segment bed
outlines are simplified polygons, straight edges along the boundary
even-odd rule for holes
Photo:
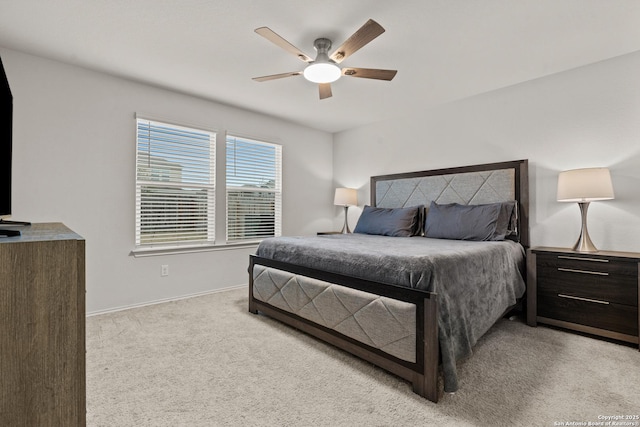
[[[529,244],[528,209],[528,160],[505,162],[371,177],[371,204],[364,209],[353,233],[264,239],[249,260],[249,312],[261,312],[372,363],[410,382],[415,392],[436,403],[439,397],[438,377],[442,375],[444,392],[455,392],[458,387],[456,362],[471,355],[473,345],[500,318],[521,300],[525,291],[525,251]]]

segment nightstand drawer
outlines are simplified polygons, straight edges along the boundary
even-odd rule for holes
[[[538,317],[550,318],[620,333],[633,336],[638,336],[638,306],[623,305],[612,303],[603,303],[596,300],[589,300],[558,292],[538,292]]]
[[[622,261],[618,259],[599,257],[597,255],[567,254],[538,254],[538,265],[540,266],[565,269],[582,271],[594,273],[605,273],[610,276],[628,276],[637,277],[637,261],[632,260],[628,261]]]
[[[637,307],[638,303],[638,280],[637,263],[622,262],[616,261],[600,262],[577,259],[565,259],[558,256],[538,255],[537,268],[538,292],[559,293]]]

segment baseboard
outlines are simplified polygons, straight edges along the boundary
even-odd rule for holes
[[[161,299],[151,301],[112,308],[103,310],[93,311],[86,314],[86,317],[88,317],[105,314],[142,307],[180,300],[203,296],[216,293],[240,289],[249,287],[247,284],[228,287],[180,296]]]

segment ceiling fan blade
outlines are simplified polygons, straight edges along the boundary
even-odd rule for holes
[[[273,31],[267,27],[261,27],[256,29],[255,28],[255,32],[280,47],[297,57],[301,60],[308,63],[314,60],[286,40]]]
[[[330,55],[330,59],[337,63],[339,63],[370,42],[385,31],[383,27],[375,21],[370,19],[338,48]]]
[[[372,69],[364,68],[351,68],[342,68],[342,74],[347,76],[372,79],[385,80],[389,81],[393,79],[397,72],[397,70]]]
[[[251,78],[254,80],[260,82],[278,79],[288,77],[300,75],[303,73],[300,71],[296,72],[290,72],[264,76]]]
[[[332,96],[332,92],[330,83],[320,83],[319,86],[319,95],[321,100],[324,99],[328,98]]]

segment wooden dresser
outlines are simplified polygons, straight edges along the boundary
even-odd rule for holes
[[[639,343],[639,271],[640,253],[601,251],[593,253],[584,253],[574,252],[568,249],[539,247],[528,250],[527,313],[527,323],[534,327],[538,322],[637,344]]]
[[[86,425],[85,378],[85,241],[62,224],[48,223],[20,228],[23,236],[0,238],[0,426],[82,426]]]

